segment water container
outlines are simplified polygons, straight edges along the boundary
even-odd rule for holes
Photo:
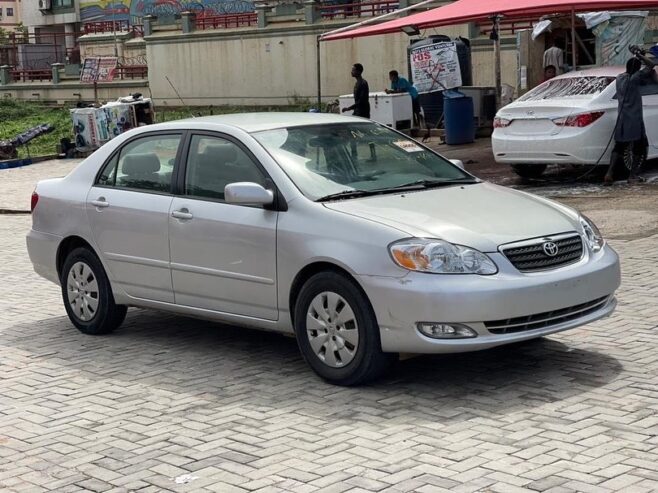
[[[471,143],[475,140],[475,134],[476,130],[475,125],[473,99],[458,91],[452,90],[448,90],[444,92],[444,101],[443,105],[445,117],[445,142],[449,145],[455,145]]]

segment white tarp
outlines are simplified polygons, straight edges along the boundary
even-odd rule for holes
[[[462,85],[461,71],[457,53],[456,42],[440,42],[411,49],[410,60],[413,83],[419,93],[425,93],[455,88]]]
[[[545,31],[550,30],[551,24],[552,26],[552,21],[550,20],[544,20],[540,21],[534,26],[532,34],[532,40],[534,41],[538,37],[544,33]]]
[[[597,65],[605,66],[616,65],[624,65],[629,57],[628,46],[635,44],[640,45],[644,43],[644,36],[647,26],[648,11],[624,11],[620,12],[604,12],[591,14],[589,18],[583,17],[587,26],[591,25],[592,32],[596,35],[597,53]],[[609,16],[608,20],[604,14]]]

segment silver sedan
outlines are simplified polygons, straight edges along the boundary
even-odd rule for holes
[[[65,178],[41,181],[32,196],[33,226],[26,239],[30,257],[37,273],[61,286],[64,305],[72,323],[85,334],[106,334],[122,324],[129,306],[152,308],[249,327],[294,334],[305,360],[324,380],[350,386],[375,378],[401,353],[440,353],[472,351],[539,337],[590,323],[613,312],[620,275],[618,255],[606,244],[594,224],[576,211],[548,200],[481,181],[419,143],[391,129],[363,119],[335,115],[270,113],[201,118],[155,125],[132,130],[106,144]]]

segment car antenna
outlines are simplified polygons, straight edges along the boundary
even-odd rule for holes
[[[183,105],[183,106],[189,113],[192,118],[195,118],[195,116],[189,109],[189,108],[184,101],[175,87],[167,75],[165,78],[168,82],[180,100]]]

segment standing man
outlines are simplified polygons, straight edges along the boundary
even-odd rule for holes
[[[388,94],[395,93],[403,93],[407,92],[411,96],[412,102],[412,107],[414,122],[418,127],[421,121],[421,110],[419,100],[419,95],[417,89],[406,79],[400,76],[396,70],[389,71],[389,78],[391,82],[391,88],[384,91]]]
[[[555,67],[556,71],[556,75],[560,75],[562,73],[564,65],[564,53],[562,49],[558,46],[556,40],[552,40],[551,45],[544,53],[543,58],[543,68],[545,69],[551,66]]]
[[[354,88],[354,105],[349,107],[343,108],[342,112],[353,111],[353,115],[370,119],[369,88],[368,83],[362,76],[364,70],[363,65],[359,63],[355,63],[351,70],[351,76],[355,78],[356,82]]]
[[[643,105],[640,86],[650,82],[655,78],[654,68],[655,64],[645,56],[645,51],[633,44],[629,49],[634,56],[626,62],[626,71],[616,77],[616,84],[618,107],[618,114],[614,134],[615,144],[611,156],[611,162],[603,182],[607,185],[613,183],[615,166],[622,159],[626,156],[630,157],[628,183],[635,183],[645,181],[638,174],[647,151],[648,143],[643,117]]]

